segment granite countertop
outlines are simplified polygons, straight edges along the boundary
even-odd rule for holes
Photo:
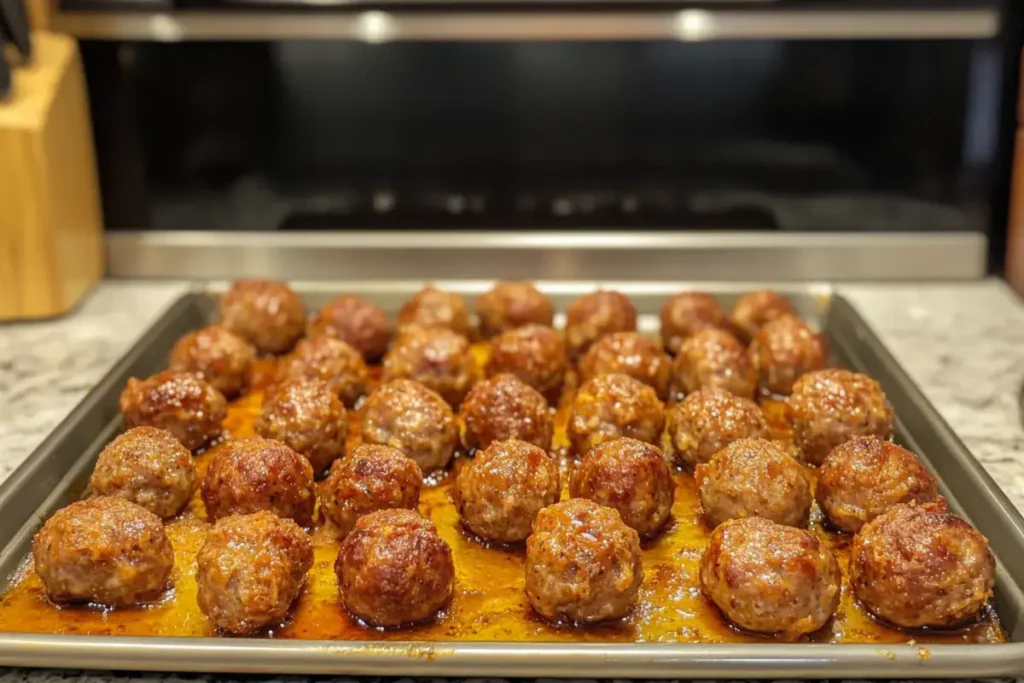
[[[1024,306],[1000,280],[988,280],[974,283],[930,284],[845,285],[838,288],[857,308],[915,382],[1019,509],[1024,511],[1024,432],[1018,412],[1017,394],[1024,380]],[[151,323],[188,287],[186,283],[105,281],[72,314],[56,321],[0,325],[0,482],[19,465]],[[101,683],[155,680],[209,680],[212,676],[169,677],[103,673],[0,671],[0,683],[24,680],[39,683],[53,679]]]

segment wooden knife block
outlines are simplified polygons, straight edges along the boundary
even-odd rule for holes
[[[35,55],[33,64],[14,68],[13,97],[0,103],[0,320],[46,317],[67,313],[103,274],[103,230],[96,165],[84,77],[76,41],[69,36],[40,32],[33,34]]]

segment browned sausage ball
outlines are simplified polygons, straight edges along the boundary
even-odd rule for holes
[[[254,425],[255,432],[261,436],[279,441],[306,458],[310,463],[316,476],[326,471],[336,459],[344,455],[348,428],[345,408],[337,396],[326,383],[316,379],[298,379],[273,387],[263,402],[260,414]]]
[[[986,538],[965,521],[946,512],[944,501],[940,503],[897,505],[865,524],[853,540],[850,553],[850,583],[861,602],[874,614],[891,623],[904,628],[947,627],[958,625],[975,617],[992,595],[995,563]]]
[[[557,404],[562,390],[567,366],[567,360],[564,342],[552,328],[539,325],[528,325],[504,333],[494,338],[491,343],[486,369],[487,375],[491,377],[504,373],[512,374],[541,393],[551,405]]]
[[[357,521],[354,529],[341,544],[335,567],[342,603],[349,612],[357,618],[376,626],[396,626],[424,621],[433,617],[450,599],[454,582],[454,566],[450,547],[439,537],[434,523],[411,510],[390,509],[369,513]]]
[[[431,286],[426,286],[400,308],[397,320],[399,331],[403,332],[408,328],[421,328],[425,329],[438,328],[448,329],[456,333],[467,337],[471,336],[473,331],[470,319],[469,309],[462,297],[457,294],[443,291]]]
[[[664,406],[651,387],[627,375],[613,374],[598,376],[582,385],[573,400],[571,414],[567,427],[567,434],[576,454],[582,456],[599,443],[620,437],[629,437],[648,443],[656,443],[664,424]]]
[[[298,379],[318,379],[327,383],[347,407],[353,407],[359,399],[366,393],[368,385],[368,369],[360,353],[346,343],[333,337],[322,335],[308,339],[304,339],[297,344],[293,352],[280,363],[275,379],[276,383],[282,383]]]
[[[879,384],[865,375],[837,368],[804,374],[793,386],[793,392],[788,401],[795,445],[800,449],[806,462],[819,465],[833,448],[850,439],[860,436],[872,436],[882,439],[890,439],[893,431],[893,410]]]
[[[174,563],[173,548],[165,533],[161,518],[121,497],[98,497],[74,503],[56,512],[35,535],[33,542],[34,566],[50,600],[56,602],[89,602],[115,607],[154,601],[159,598],[167,587]]]
[[[395,380],[382,386],[367,399],[364,408],[361,436],[364,443],[384,445],[396,448],[415,461],[424,472],[431,472],[445,467],[451,458],[458,438],[456,419],[450,407],[437,393],[418,383],[410,380]]]
[[[202,484],[202,496],[210,522],[231,515],[248,514],[266,509],[282,517],[291,518],[304,527],[311,523],[316,500],[313,485],[313,470],[306,459],[279,441],[258,437],[227,441],[213,455]]]
[[[358,518],[374,511],[393,508],[416,509],[419,503],[423,474],[418,465],[399,450],[385,446],[363,444],[356,448],[347,459],[336,461],[321,488],[321,506],[326,518],[333,522],[339,537],[346,537],[354,527]]]
[[[306,576],[313,563],[313,547],[305,532],[292,520],[280,518],[266,510],[246,515],[232,515],[218,521],[208,533],[196,557],[197,602],[201,611],[222,631],[238,635],[252,635],[283,620],[303,585]]]
[[[337,338],[345,342],[358,351],[369,362],[379,359],[386,351],[391,335],[391,326],[386,314],[374,304],[360,297],[349,295],[343,295],[326,304],[316,313],[311,321],[310,328],[312,336],[326,335]]]
[[[709,461],[715,453],[736,440],[750,438],[770,438],[769,427],[760,408],[752,401],[718,389],[701,389],[670,407],[663,442],[664,450],[690,469],[701,463]]]
[[[234,283],[228,291],[223,294],[220,300],[220,311],[222,326],[251,343],[262,353],[277,354],[288,352],[304,334],[306,327],[306,314],[305,307],[299,295],[283,282],[268,280],[241,280]]]
[[[169,369],[173,371],[191,372],[200,375],[216,389],[229,398],[240,394],[248,385],[251,366],[255,359],[255,351],[249,343],[221,326],[214,325],[186,334],[173,347],[170,356]]]
[[[476,301],[476,308],[480,323],[481,333],[486,337],[492,337],[511,329],[531,324],[552,325],[554,314],[553,306],[549,298],[528,282],[497,282],[489,291],[479,296]]]
[[[757,377],[745,348],[733,335],[726,330],[711,328],[696,333],[682,343],[672,366],[673,384],[675,391],[687,395],[703,388],[715,388],[724,390],[743,398],[752,399],[756,391]]]
[[[192,454],[168,431],[144,426],[131,429],[115,438],[100,454],[90,479],[89,488],[98,495],[122,497],[139,505],[162,518],[174,517],[188,502],[193,492],[195,476]]]
[[[191,373],[164,371],[143,380],[130,377],[119,399],[119,405],[126,427],[151,426],[168,431],[190,450],[197,450],[221,435],[221,423],[227,414],[225,397],[203,379]]]
[[[581,380],[586,381],[596,376],[608,374],[625,374],[651,386],[660,398],[667,398],[669,386],[671,361],[661,350],[657,343],[634,332],[611,333],[596,341],[582,358],[579,368]]]
[[[464,336],[443,328],[429,329],[409,328],[400,335],[384,358],[382,381],[387,382],[399,379],[414,380],[439,393],[449,404],[456,406],[461,402],[472,385],[476,374],[475,361],[468,341]]]
[[[453,501],[464,525],[472,532],[483,539],[505,543],[521,542],[529,536],[534,519],[542,509],[558,501],[561,491],[559,464],[537,445],[514,439],[493,442],[460,470],[453,492]]]
[[[637,330],[637,311],[627,297],[618,291],[599,290],[595,292],[581,296],[572,303],[566,313],[565,340],[567,352],[571,358],[576,359],[582,356],[592,344],[605,335],[616,332],[631,332]]]
[[[712,526],[717,526],[729,520],[757,516],[788,526],[807,527],[812,499],[810,485],[800,464],[775,443],[764,439],[742,439],[733,442],[715,454],[709,462],[697,464],[695,474],[703,515]]]
[[[732,308],[730,317],[733,327],[742,338],[747,341],[751,340],[764,325],[784,315],[795,315],[795,311],[788,300],[773,290],[761,290],[741,296],[737,299]]]
[[[682,292],[669,297],[662,306],[660,313],[661,339],[663,347],[670,354],[675,355],[685,340],[701,330],[718,328],[728,329],[728,321],[725,313],[712,295],[702,292]]]
[[[924,467],[913,453],[890,442],[870,437],[857,437],[834,448],[821,465],[816,491],[816,500],[831,524],[839,530],[855,533],[865,524],[896,504],[915,502],[921,503],[934,502],[939,499],[936,479]]]
[[[644,574],[641,560],[639,536],[636,531],[625,524],[617,511],[584,498],[574,498],[548,507],[540,511],[534,523],[532,535],[528,538],[525,571],[525,593],[533,608],[542,616],[550,620],[585,624],[621,618],[626,615],[637,601]]]
[[[461,413],[464,425],[463,442],[468,449],[485,449],[493,442],[513,438],[528,442],[546,450],[550,448],[553,428],[551,410],[541,394],[511,374],[501,374],[479,383],[472,389],[461,406]]]
[[[703,592],[722,612],[727,619],[742,629],[757,633],[782,635],[788,639],[819,630],[832,618],[841,598],[841,576],[839,566],[828,547],[809,531],[779,524],[760,517],[750,517],[724,523],[715,529],[702,559],[700,577]]]
[[[803,374],[825,368],[829,349],[823,338],[795,316],[784,315],[764,325],[754,338],[749,349],[751,361],[758,376],[759,385],[763,392],[779,395],[787,395],[791,393],[794,382]]]
[[[572,497],[587,498],[618,511],[624,523],[636,530],[641,537],[652,537],[663,527],[670,515],[674,497],[674,483],[669,465],[660,450],[653,445],[628,438],[620,438],[598,444],[584,456],[577,467],[571,480]]]

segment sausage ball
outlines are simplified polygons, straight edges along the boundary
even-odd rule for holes
[[[450,548],[438,534],[434,523],[411,510],[391,509],[373,512],[360,518],[352,531],[342,543],[335,564],[342,604],[353,616],[372,625],[385,627],[416,623],[432,618],[450,599],[454,582],[454,565]]]
[[[730,520],[751,517],[761,517],[786,526],[807,527],[812,499],[811,487],[801,465],[774,442],[763,439],[741,439],[728,445],[714,455],[710,461],[696,465],[695,474],[703,516],[714,527]]]
[[[753,399],[757,383],[757,377],[745,347],[729,331],[712,328],[695,333],[681,344],[672,367],[672,383],[675,391],[687,395],[704,388],[717,388],[747,399]]]
[[[304,531],[292,520],[280,518],[266,510],[246,515],[232,515],[218,521],[208,533],[196,557],[197,602],[200,609],[221,631],[237,635],[254,635],[269,626],[277,625],[284,619],[302,587],[313,562],[312,544]]]
[[[939,503],[896,505],[866,524],[854,538],[850,551],[850,582],[858,599],[875,615],[899,627],[911,628],[956,626],[975,617],[993,594],[995,563],[986,538],[965,521],[946,512],[943,500]]]
[[[391,335],[391,326],[386,314],[374,304],[360,297],[349,295],[343,295],[324,305],[313,317],[310,324],[310,331],[313,336],[323,335],[338,338],[357,350],[367,362],[375,361],[385,354]]]
[[[229,515],[243,515],[265,510],[286,518],[291,518],[304,527],[311,523],[316,499],[313,487],[313,471],[309,461],[284,444],[275,440],[253,437],[227,442],[217,449],[207,469],[202,486],[202,496],[209,521],[214,521]]]
[[[301,340],[292,352],[279,366],[275,379],[278,384],[298,379],[316,379],[326,382],[347,407],[353,407],[359,399],[366,393],[368,385],[368,369],[361,354],[352,347],[339,339],[325,335]]]
[[[273,387],[263,402],[260,413],[254,425],[255,432],[262,437],[279,441],[306,458],[310,462],[315,476],[326,471],[334,461],[344,455],[348,428],[345,408],[337,396],[326,383],[315,379],[298,379]]]
[[[341,538],[347,536],[355,526],[357,519],[369,513],[386,509],[416,509],[419,503],[423,474],[417,463],[397,449],[386,446],[364,444],[356,448],[348,458],[336,461],[321,488],[321,508],[326,518],[332,522]]]
[[[656,443],[664,424],[664,407],[653,388],[627,375],[614,374],[595,377],[582,385],[573,400],[570,418],[566,430],[575,453],[581,456],[600,443],[620,437],[627,437],[648,443]]]
[[[825,544],[809,531],[779,524],[760,517],[750,517],[724,523],[716,528],[703,555],[700,571],[701,586],[705,596],[717,606],[728,620],[740,628],[754,633],[779,634],[789,639],[819,630],[832,618],[841,598],[841,573],[835,558]]]
[[[544,508],[557,502],[561,492],[559,465],[543,449],[521,440],[509,439],[492,443],[460,470],[452,493],[453,501],[465,527],[482,539],[504,543],[516,543],[525,540],[531,534],[531,527],[538,513]]]
[[[789,395],[795,381],[803,374],[822,369],[826,366],[828,351],[827,345],[823,338],[795,316],[784,315],[764,325],[754,337],[749,350],[751,361],[758,376],[759,386],[763,392],[778,395]]]
[[[364,408],[361,436],[363,443],[389,446],[396,448],[415,461],[425,473],[446,467],[451,458],[457,442],[458,434],[456,419],[450,407],[437,393],[418,383],[410,380],[395,380],[382,386],[367,399]]]
[[[731,310],[731,322],[733,327],[745,341],[751,341],[765,324],[785,315],[795,315],[795,311],[788,300],[773,290],[762,290],[741,296],[736,301]]]
[[[528,324],[553,325],[554,310],[550,299],[529,282],[498,282],[487,292],[479,296],[476,301],[476,308],[482,334],[488,338]]]
[[[581,296],[572,303],[566,312],[565,343],[570,357],[575,360],[585,354],[590,346],[604,335],[617,332],[631,332],[637,330],[637,311],[627,297],[618,291],[599,290],[595,292]]]
[[[674,486],[670,466],[659,449],[647,443],[628,438],[619,438],[599,444],[587,453],[577,467],[571,480],[570,490],[573,497],[589,499],[618,511],[624,523],[636,530],[641,537],[652,537],[662,528],[670,516],[674,495]]]
[[[567,365],[567,360],[564,342],[552,328],[539,325],[528,325],[500,334],[491,341],[486,371],[489,377],[504,373],[512,374],[541,393],[551,405],[557,404],[562,391]]]
[[[698,332],[708,329],[728,329],[728,318],[713,295],[702,292],[682,292],[669,297],[662,306],[660,313],[661,344],[669,354],[676,355],[684,341]]]
[[[151,426],[168,431],[184,446],[190,450],[197,450],[221,435],[221,423],[227,415],[226,401],[223,395],[199,376],[189,373],[164,371],[144,380],[130,378],[119,398],[119,407],[127,427]]]
[[[546,450],[550,448],[553,429],[552,413],[543,395],[510,374],[501,374],[479,383],[472,389],[461,406],[461,415],[463,419],[463,442],[467,449],[486,449],[492,442],[513,439],[525,441]]]
[[[476,374],[475,361],[468,341],[464,336],[443,328],[430,329],[408,328],[396,341],[384,358],[382,381],[387,382],[399,379],[413,380],[437,392],[451,405],[456,406],[461,402],[472,385]]]
[[[158,600],[167,588],[174,561],[173,548],[165,533],[161,518],[122,497],[98,497],[74,503],[56,512],[35,535],[33,542],[34,567],[43,584],[49,599],[54,602],[89,602],[111,607],[119,607]]]
[[[596,341],[585,354],[579,366],[581,380],[586,381],[596,376],[608,374],[625,374],[651,386],[660,398],[667,398],[669,386],[671,361],[661,350],[657,343],[634,332],[611,333]]]
[[[222,295],[220,301],[220,313],[222,325],[232,332],[255,346],[260,353],[277,354],[288,352],[304,334],[306,327],[306,313],[304,304],[298,294],[283,282],[270,280],[243,280],[234,282],[229,290]]]
[[[692,470],[696,465],[709,461],[715,453],[739,439],[768,439],[770,435],[768,424],[760,408],[751,400],[739,397],[719,389],[701,389],[670,407],[663,442],[665,450],[687,468]]]
[[[421,328],[425,329],[440,328],[447,329],[466,337],[471,336],[473,331],[470,319],[469,309],[462,297],[457,294],[443,291],[429,285],[421,290],[400,309],[397,320],[399,332],[403,332],[408,328]]]
[[[169,369],[173,371],[189,372],[200,375],[212,386],[227,397],[235,397],[248,386],[250,369],[255,359],[255,351],[249,343],[240,337],[230,332],[222,326],[214,325],[186,334],[173,347],[170,355]]]
[[[625,524],[616,510],[602,506],[590,499],[574,498],[542,509],[534,522],[532,535],[527,539],[525,574],[525,593],[533,608],[548,620],[585,624],[621,618],[626,615],[637,601],[644,574],[641,560],[639,536],[636,531]]]
[[[163,518],[173,517],[188,503],[193,491],[195,476],[192,454],[168,431],[146,426],[131,429],[115,438],[100,454],[89,482],[89,490],[103,496],[117,496],[128,500]]]
[[[865,375],[844,370],[832,369],[804,374],[793,386],[793,392],[788,401],[792,425],[794,443],[801,451],[806,462],[819,465],[833,448],[857,436],[872,436],[883,440],[891,438],[893,430],[893,410],[879,384]]]

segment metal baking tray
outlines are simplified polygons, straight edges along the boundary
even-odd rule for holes
[[[952,509],[970,520],[989,538],[997,560],[995,607],[1010,642],[984,645],[754,644],[581,644],[387,642],[0,634],[0,666],[19,666],[240,673],[611,678],[936,678],[1024,676],[1024,519],[931,406],[847,300],[825,286],[778,287],[808,321],[825,332],[837,363],[875,377],[886,391],[897,416],[896,440],[918,453],[939,477]],[[33,533],[54,511],[79,497],[99,451],[122,427],[116,399],[128,377],[148,375],[164,368],[169,350],[178,337],[213,320],[221,285],[203,285],[176,301],[0,489],[0,578],[0,591],[6,590],[29,551]],[[667,295],[687,288],[714,292],[726,306],[738,293],[760,287],[756,284],[648,283],[604,283],[628,294],[641,314],[640,330],[656,331],[658,308]],[[423,284],[408,282],[294,284],[312,310],[342,291],[362,294],[392,313]],[[560,311],[577,295],[595,289],[596,282],[541,282]],[[490,282],[437,282],[441,287],[469,295],[485,290]]]

